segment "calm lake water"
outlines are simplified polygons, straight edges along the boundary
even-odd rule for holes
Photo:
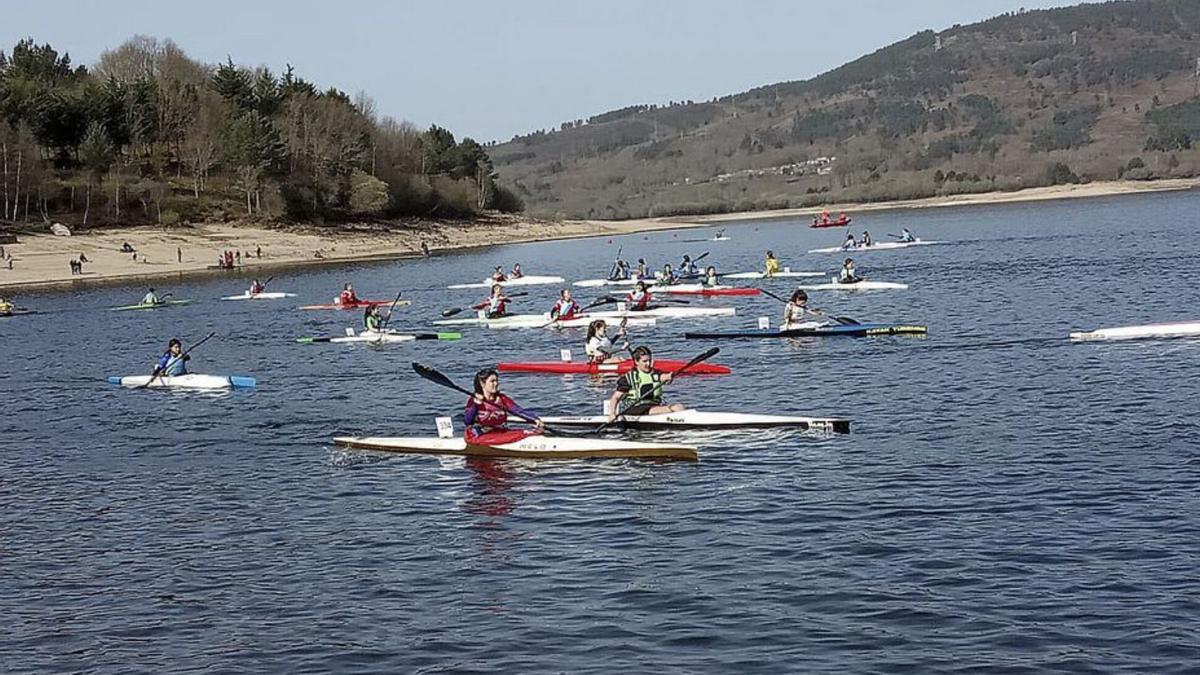
[[[696,242],[715,228],[493,248],[455,256],[277,274],[271,288],[300,294],[284,302],[218,302],[246,288],[248,278],[230,277],[155,286],[195,305],[148,313],[106,311],[139,300],[144,287],[109,288],[20,298],[44,314],[0,321],[0,579],[0,670],[8,672],[732,672],[1191,671],[1200,663],[1200,442],[1200,339],[1072,345],[1068,330],[1200,318],[1200,193],[1191,193],[860,215],[854,225],[881,240],[905,227],[947,245],[857,255],[860,273],[911,289],[858,295],[813,294],[814,304],[863,320],[928,324],[929,337],[726,342],[715,361],[735,367],[733,376],[689,378],[672,388],[674,398],[710,409],[847,416],[855,421],[848,437],[769,432],[685,435],[701,447],[699,463],[478,461],[346,451],[330,445],[334,434],[435,435],[433,416],[461,412],[461,396],[415,377],[410,361],[432,363],[466,386],[475,369],[504,360],[554,360],[565,346],[582,353],[582,331],[464,329],[464,340],[390,346],[294,344],[297,335],[332,335],[360,321],[358,313],[296,311],[297,304],[331,301],[343,281],[353,281],[363,297],[390,297],[403,288],[414,304],[398,313],[394,327],[425,327],[440,309],[476,300],[482,293],[443,290],[446,284],[478,280],[496,263],[575,279],[602,276],[617,248],[657,265],[701,252],[726,272],[756,268],[769,247],[793,270],[834,270],[839,256],[803,252],[840,243],[844,230],[815,231],[794,220],[724,226],[731,242]],[[220,333],[194,353],[193,372],[256,375],[258,390],[219,395],[120,390],[105,383],[106,375],[145,373],[169,337],[195,338]],[[598,411],[610,381],[510,374],[503,387],[526,407],[562,414]],[[763,296],[696,302],[738,307],[738,317],[666,322],[634,334],[664,356],[687,358],[712,345],[679,338],[685,329],[752,327],[759,315],[779,316],[780,304]],[[542,287],[515,308],[547,310],[555,287]]]

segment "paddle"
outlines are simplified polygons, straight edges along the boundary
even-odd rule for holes
[[[442,317],[449,317],[454,316],[464,311],[475,309],[474,305],[465,307],[453,308],[449,308],[441,312]],[[527,291],[508,294],[505,296],[510,299],[518,297],[522,297],[528,295]]]
[[[397,294],[390,308],[387,316],[382,320],[378,329],[378,332],[384,332],[394,312],[395,307],[399,301],[403,291],[397,292]]]
[[[138,388],[147,388],[160,376],[165,367],[171,365],[175,362],[184,361],[187,356],[195,349],[216,335],[216,332],[210,332],[206,337],[193,344],[186,350],[181,353],[179,357],[172,359],[168,359],[167,363],[162,367],[156,367],[147,383]]]
[[[684,299],[680,299],[667,297],[653,297],[652,302],[672,302],[682,304],[690,304],[690,301]],[[608,296],[604,299],[610,303],[630,302],[630,300]],[[629,310],[632,311],[644,311],[642,310]]]
[[[858,325],[860,322],[848,317],[833,316],[821,310],[811,308],[807,311],[819,316],[824,316],[832,319],[843,325]],[[760,288],[759,290],[764,294],[785,304],[789,304],[788,300],[768,290]]]
[[[169,292],[157,297],[157,301],[153,304],[158,305],[163,305],[167,304],[169,298],[173,297],[173,293]]]
[[[720,347],[713,347],[698,355],[689,361],[683,366],[672,373],[672,382],[676,377],[698,364],[716,355],[720,351]],[[611,421],[605,423],[594,429],[592,433],[599,433],[611,426],[615,424],[624,417],[624,413],[618,415]],[[641,404],[647,397],[647,395],[643,395],[625,408],[628,409]],[[661,390],[662,382],[656,388]]]
[[[455,390],[472,398],[475,393],[459,386],[442,373],[429,366],[412,361],[412,368],[419,376],[436,384]],[[535,419],[504,407],[496,403],[492,403],[509,414],[530,423],[537,423]],[[554,429],[543,424],[543,429],[557,435],[574,436],[580,435],[573,431],[566,431],[559,429]]]

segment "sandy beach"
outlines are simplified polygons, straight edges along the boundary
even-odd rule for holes
[[[302,226],[272,228],[250,225],[212,224],[183,227],[141,227],[109,229],[63,237],[45,233],[19,235],[19,243],[3,245],[5,255],[13,259],[0,262],[0,288],[8,295],[21,290],[76,288],[80,286],[228,272],[214,269],[223,250],[241,252],[239,269],[248,274],[273,268],[342,263],[375,259],[393,259],[420,255],[423,241],[434,254],[479,246],[708,226],[724,222],[795,217],[804,219],[822,210],[855,213],[898,209],[946,207],[1120,195],[1197,188],[1200,178],[1146,182],[1113,182],[1036,188],[1015,192],[973,194],[905,201],[864,204],[838,204],[817,208],[619,221],[541,220],[517,216],[492,216],[471,222],[424,222],[404,227],[350,226],[337,229]],[[73,274],[69,260],[86,256],[82,274]],[[124,243],[133,247],[137,254],[121,252]]]

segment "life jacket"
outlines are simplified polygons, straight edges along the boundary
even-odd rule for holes
[[[623,396],[622,401],[625,406],[629,406],[639,403],[661,404],[662,396],[661,373],[652,369],[649,373],[644,373],[638,369],[634,368],[622,376],[628,387],[628,392]]]
[[[561,320],[570,320],[580,309],[578,305],[574,300],[566,301],[559,299],[552,308],[551,314]]]

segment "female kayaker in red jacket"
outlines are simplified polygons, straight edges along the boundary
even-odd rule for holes
[[[635,286],[634,290],[627,296],[630,311],[643,311],[649,309],[649,304],[653,298],[649,292],[644,281],[638,281]]]
[[[501,318],[507,315],[507,305],[510,300],[504,295],[502,285],[497,283],[492,286],[491,293],[488,299],[481,303],[472,306],[473,309],[480,310],[485,310],[487,319]]]
[[[464,421],[465,425],[464,438],[468,443],[491,445],[515,442],[527,436],[542,433],[543,429],[542,422],[535,413],[522,408],[508,396],[500,392],[498,375],[496,370],[488,368],[480,371],[475,375],[473,386],[474,394],[467,400],[464,412]],[[535,431],[514,430],[506,426],[510,411],[518,416],[535,420]]]
[[[576,315],[581,313],[581,309],[577,302],[572,298],[572,292],[568,289],[561,289],[558,301],[551,307],[550,314],[551,318],[556,320],[563,321],[574,319]]]

